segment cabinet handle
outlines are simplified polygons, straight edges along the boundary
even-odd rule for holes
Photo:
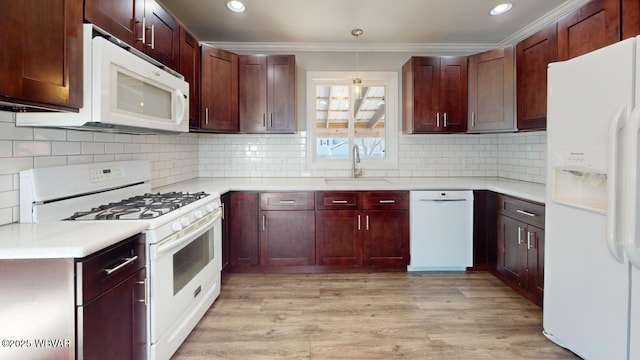
[[[265,231],[266,231],[266,215],[263,215],[262,218],[262,230]]]
[[[205,124],[209,125],[209,110],[207,106],[205,109]]]
[[[106,274],[106,275],[110,275],[119,270],[130,264],[139,258],[138,257],[137,255],[129,258],[123,258],[124,262],[113,268],[109,269],[103,269]]]
[[[143,303],[146,307],[148,304],[148,283],[146,278],[142,281],[138,281],[137,283],[144,286],[144,297],[143,299],[139,299],[136,301]]]
[[[349,202],[346,200],[332,200],[332,204],[346,204]]]
[[[223,202],[221,205],[222,209],[221,218],[223,221],[225,218],[225,205]]]
[[[145,17],[143,17],[141,22],[142,24],[142,35],[139,39],[138,37],[137,40],[141,41],[144,46],[146,41],[146,36]]]
[[[531,217],[536,217],[537,215],[537,214],[529,212],[522,210],[517,209],[516,211],[517,213]]]
[[[267,128],[266,127],[266,113],[263,112],[263,127]]]
[[[361,215],[358,215],[357,218],[357,230],[361,230]]]
[[[530,232],[527,232],[527,249],[531,249],[535,248],[535,242],[534,233]]]
[[[436,115],[436,127],[440,127],[440,120],[439,111]]]
[[[444,126],[446,129],[447,125],[447,114],[448,113],[444,112]]]
[[[518,228],[518,244],[522,244],[524,241],[523,242],[522,232],[523,228],[519,227]]]
[[[155,49],[155,26],[156,25],[152,24],[151,29],[151,44],[150,46],[152,50]]]
[[[273,127],[273,113],[270,113],[270,127]]]
[[[475,112],[472,112],[471,115],[471,121],[472,127],[475,127],[476,126],[475,117]]]
[[[366,229],[368,232],[369,228],[369,217],[370,216],[366,215]]]
[[[395,200],[391,199],[393,200],[379,200],[379,204],[394,204],[395,202]]]
[[[283,205],[294,205],[296,201],[294,200],[280,200],[279,203]]]

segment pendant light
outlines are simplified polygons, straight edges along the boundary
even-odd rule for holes
[[[358,75],[358,52],[356,49],[356,76],[353,80],[354,91],[355,93],[355,98],[358,100],[362,100],[362,82]],[[359,28],[356,28],[351,31],[352,36],[353,36],[357,39],[363,34],[363,30]]]

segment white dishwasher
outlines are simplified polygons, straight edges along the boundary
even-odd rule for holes
[[[473,265],[473,192],[469,190],[453,191],[445,190],[441,191],[410,191],[410,262],[407,268],[408,271],[462,271]]]

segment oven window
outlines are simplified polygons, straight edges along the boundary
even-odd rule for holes
[[[173,255],[173,293],[176,294],[200,272],[213,258],[213,250],[211,246],[213,242],[212,236],[212,231],[207,231],[188,245]]]

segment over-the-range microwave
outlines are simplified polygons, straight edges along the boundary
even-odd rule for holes
[[[83,106],[78,113],[16,113],[16,126],[51,127],[59,127],[76,129],[141,134],[170,133],[188,132],[189,100],[189,85],[178,73],[174,74],[161,68],[125,46],[117,45],[118,40],[111,41],[103,36],[94,36],[100,33],[90,24],[83,24]]]

